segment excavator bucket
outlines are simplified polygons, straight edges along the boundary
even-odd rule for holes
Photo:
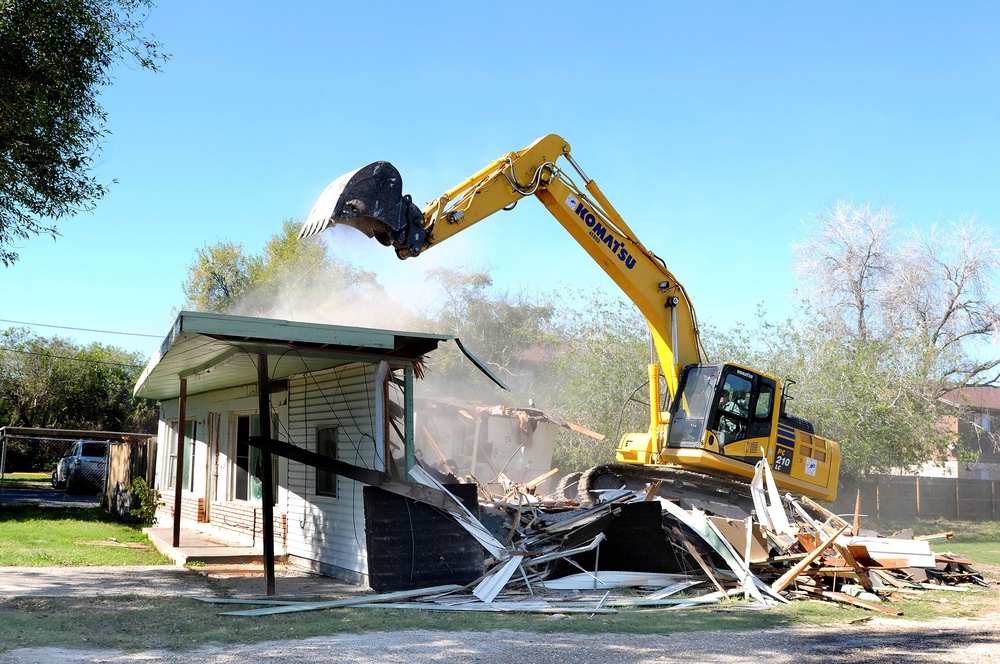
[[[300,239],[319,233],[335,225],[340,224],[355,228],[385,245],[395,247],[398,253],[405,249],[412,256],[422,251],[425,234],[422,212],[413,205],[410,197],[402,195],[402,181],[398,171],[390,162],[378,161],[341,176],[336,179],[324,190],[311,211],[299,234]]]

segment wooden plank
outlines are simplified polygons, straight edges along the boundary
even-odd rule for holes
[[[827,540],[823,542],[814,550],[808,554],[797,564],[772,584],[771,589],[776,593],[784,589],[789,585],[813,562],[817,559],[834,540],[850,527],[846,522],[834,535]]]
[[[908,589],[917,587],[916,584],[898,579],[893,575],[881,570],[869,570],[871,574],[876,575],[886,583],[891,586],[900,589]]]
[[[725,590],[716,578],[711,569],[695,548],[681,532],[678,527],[674,526],[672,530],[688,552],[695,560],[709,579],[715,586],[719,592],[725,592]]]
[[[843,593],[828,591],[820,591],[818,594],[825,598],[857,607],[872,611],[882,612],[889,615],[902,616],[904,612],[870,602],[852,597]]]
[[[287,442],[259,437],[250,437],[250,444],[261,449],[277,455],[317,469],[327,471],[370,486],[376,486],[390,492],[438,507],[450,512],[455,509],[455,499],[446,491],[440,491],[420,484],[403,481],[383,472],[356,466],[300,448]]]
[[[788,602],[785,598],[771,591],[770,587],[759,580],[743,563],[741,555],[736,552],[702,511],[695,509],[688,512],[668,501],[659,501],[663,509],[696,532],[708,544],[718,553],[725,563],[736,575],[743,587],[744,592],[749,593],[753,598],[762,603],[766,601],[760,591],[768,593],[778,602]]]
[[[857,491],[855,509],[851,535],[856,536],[859,534],[860,518],[861,492],[859,487]]]
[[[825,508],[806,496],[801,496],[801,500],[806,504],[828,517],[828,518],[848,527],[853,527],[848,522],[838,515]]]
[[[845,560],[853,569],[863,588],[871,593],[874,589],[873,585],[866,571],[857,561],[846,546],[833,542],[832,546]]]
[[[554,475],[559,471],[558,467],[556,467],[528,482],[525,486],[529,491],[534,491],[537,486],[550,477]]]

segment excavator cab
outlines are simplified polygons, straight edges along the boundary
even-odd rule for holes
[[[688,366],[682,373],[677,396],[671,404],[667,448],[701,448],[732,457],[745,458],[755,464],[759,458],[760,440],[769,438],[774,417],[773,409],[777,384],[772,378],[732,364],[701,364]],[[748,454],[752,449],[755,454]]]
[[[780,381],[732,363],[691,364],[682,371],[676,396],[670,406],[666,445],[659,450],[659,463],[725,476],[752,478],[757,461],[766,458],[780,486],[825,500],[835,499],[840,458],[839,447],[835,442],[816,436],[810,422],[784,413]]]

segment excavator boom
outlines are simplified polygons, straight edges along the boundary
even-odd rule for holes
[[[322,193],[299,234],[303,238],[339,224],[353,227],[393,248],[401,259],[414,256],[527,197],[535,196],[640,309],[650,328],[670,396],[674,395],[682,367],[703,361],[706,355],[700,341],[695,311],[685,291],[661,259],[644,247],[594,182],[572,160],[569,143],[557,135],[547,135],[521,151],[508,153],[438,197],[418,213],[408,196],[403,196],[399,172],[387,162],[376,162],[338,178]],[[582,190],[556,165],[559,157],[565,158],[586,182]]]

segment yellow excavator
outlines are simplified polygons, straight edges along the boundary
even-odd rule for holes
[[[300,238],[316,234],[336,224],[353,227],[395,250],[400,259],[412,258],[499,211],[509,210],[523,198],[535,196],[640,310],[648,324],[659,363],[649,363],[650,420],[649,431],[625,434],[616,447],[616,462],[589,469],[580,475],[576,496],[588,503],[593,492],[660,482],[660,493],[726,515],[735,513],[728,507],[745,503],[758,461],[765,458],[779,487],[827,502],[836,498],[841,455],[838,443],[816,436],[810,423],[785,412],[787,385],[776,378],[736,364],[708,362],[699,335],[697,319],[687,293],[662,260],[641,243],[593,180],[587,177],[571,155],[570,145],[558,135],[547,135],[521,150],[502,156],[420,209],[402,190],[401,174],[389,162],[375,162],[338,178],[321,195],[300,231]],[[584,182],[582,190],[559,164],[562,158]]]

